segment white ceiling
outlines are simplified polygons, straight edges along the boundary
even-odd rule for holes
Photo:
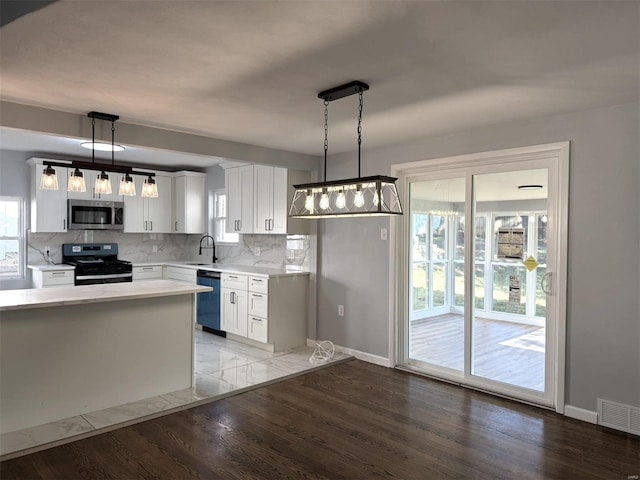
[[[371,84],[364,96],[363,147],[375,147],[496,124],[635,101],[640,97],[640,1],[380,1],[376,0],[296,1],[187,1],[85,1],[61,0],[12,21],[0,29],[0,99],[80,114],[95,110],[120,115],[122,121],[307,154],[322,154],[323,108],[317,92],[356,79]],[[329,105],[329,154],[355,149],[357,99],[352,96]],[[3,132],[3,142],[20,151],[21,140],[33,150],[38,137],[13,138]],[[63,148],[50,138],[50,148]]]

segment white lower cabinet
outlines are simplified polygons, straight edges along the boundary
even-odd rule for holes
[[[221,289],[221,329],[226,332],[246,338],[248,329],[247,324],[247,291],[230,288],[225,288],[224,285]]]
[[[249,317],[248,332],[248,338],[262,343],[268,343],[268,320],[265,318],[258,317],[250,315]]]
[[[222,273],[221,328],[238,340],[248,339],[248,342],[271,351],[280,351],[306,345],[306,331],[308,275],[279,276],[269,277],[249,275],[231,275]]]
[[[166,268],[166,280],[172,280],[179,281],[192,284],[197,284],[197,270],[192,268],[185,267],[181,267],[168,265]]]
[[[163,280],[163,265],[153,265],[151,266],[133,266],[133,281],[150,280]]]
[[[74,281],[75,271],[72,269],[67,269],[63,270],[32,270],[32,283],[34,288],[43,288],[67,286],[74,286]]]

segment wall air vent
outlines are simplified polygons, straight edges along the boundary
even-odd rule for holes
[[[640,408],[598,398],[598,424],[607,427],[638,435],[640,435]]]

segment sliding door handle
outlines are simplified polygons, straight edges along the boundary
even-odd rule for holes
[[[547,295],[552,295],[553,284],[552,283],[552,272],[548,272],[543,275],[543,276],[540,281],[540,286],[543,292]]]

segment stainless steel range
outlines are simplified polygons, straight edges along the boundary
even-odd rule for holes
[[[83,285],[126,282],[132,282],[132,264],[127,261],[117,259],[118,251],[118,245],[115,243],[103,243],[99,244],[63,244],[63,263],[75,266],[75,285]]]

